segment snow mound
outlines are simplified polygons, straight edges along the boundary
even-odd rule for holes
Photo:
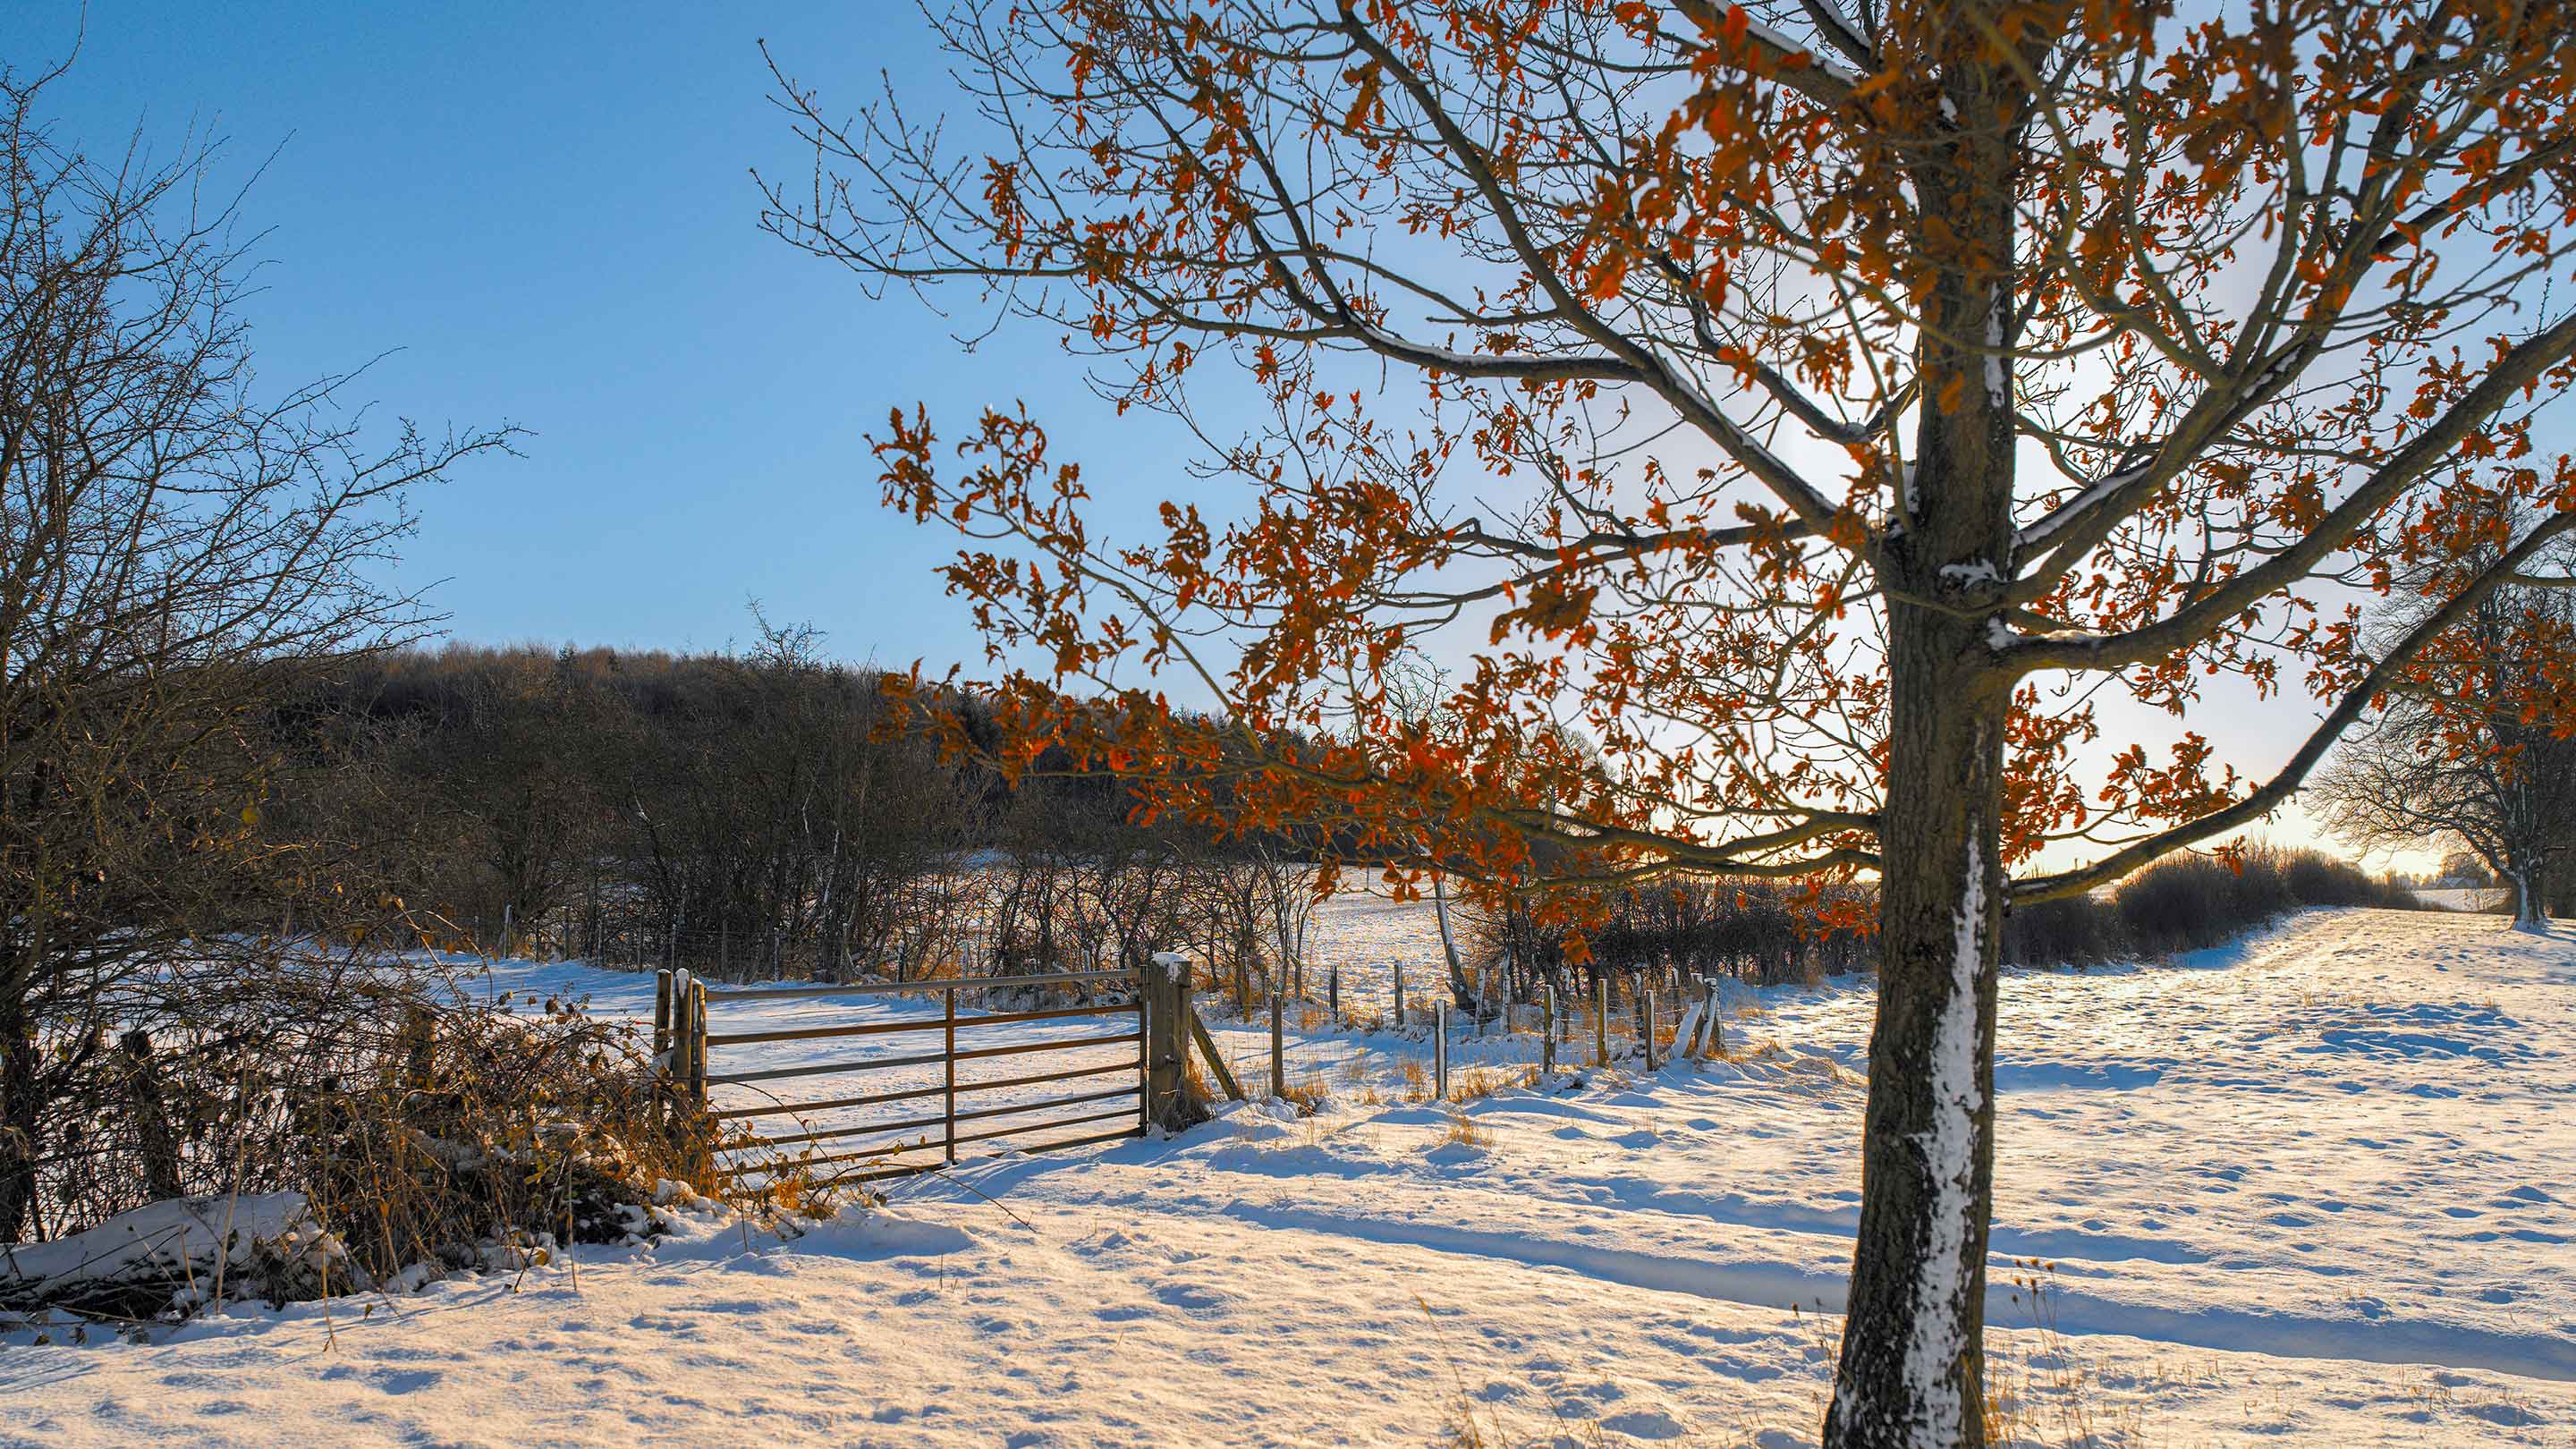
[[[87,1305],[141,1296],[175,1311],[248,1293],[271,1297],[318,1284],[347,1255],[337,1238],[320,1227],[302,1193],[283,1193],[167,1200],[129,1211],[88,1230],[49,1243],[0,1245],[0,1305],[19,1308]]]

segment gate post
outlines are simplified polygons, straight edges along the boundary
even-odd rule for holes
[[[701,1111],[706,1108],[708,1093],[708,1034],[707,991],[704,981],[692,977],[689,988],[688,1028],[691,1040],[689,1051],[690,1072],[689,1089],[692,1105]]]
[[[1204,1107],[1190,1097],[1186,1089],[1185,1060],[1189,1015],[1186,958],[1176,953],[1158,952],[1141,964],[1138,972],[1142,1030],[1140,1084],[1145,1120],[1168,1130],[1181,1130],[1205,1119]]]

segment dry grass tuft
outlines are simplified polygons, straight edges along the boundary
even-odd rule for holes
[[[1287,1083],[1283,1098],[1293,1104],[1301,1116],[1312,1116],[1321,1110],[1330,1100],[1330,1091],[1321,1073],[1311,1073]]]
[[[2050,1299],[2056,1265],[2037,1258],[2013,1260],[2011,1301],[2029,1308],[2033,1327],[2009,1341],[1990,1333],[1985,1358],[1984,1427],[1990,1445],[2043,1445],[2053,1449],[2126,1449],[2146,1443],[2143,1414],[2133,1405],[2106,1412],[2099,1403],[2094,1363],[2056,1329]]]
[[[1487,1098],[1506,1084],[1503,1078],[1493,1070],[1483,1067],[1471,1067],[1453,1076],[1447,1101],[1463,1104]]]
[[[1454,1111],[1448,1114],[1448,1121],[1441,1145],[1452,1145],[1482,1150],[1491,1147],[1493,1139],[1490,1134],[1464,1112]]]

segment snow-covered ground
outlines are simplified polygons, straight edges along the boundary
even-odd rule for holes
[[[233,1311],[148,1345],[0,1347],[0,1440],[16,1443],[1358,1444],[1443,1442],[1464,1425],[1490,1443],[1789,1445],[1811,1442],[1822,1409],[1854,1214],[1869,992],[1850,983],[1748,996],[1729,1026],[1737,1060],[1506,1088],[1455,1109],[1403,1098],[1424,1044],[1395,1036],[1301,1041],[1298,1060],[1336,1096],[1317,1117],[1246,1107],[1177,1139],[983,1161],[894,1188],[892,1203],[785,1241],[706,1215],[650,1251],[587,1250],[519,1279],[453,1278],[410,1296]],[[2246,946],[2149,969],[2010,975],[2002,1017],[1993,1357],[2032,1442],[2457,1444],[2576,1444],[2576,930],[2517,934],[2489,917],[2356,911],[2311,913]],[[587,992],[607,1011],[640,1007],[650,985],[570,966],[499,968],[503,988]],[[1392,907],[1359,957],[1427,948]],[[718,1030],[804,1021],[816,1005],[735,1008]],[[1459,1062],[1526,1055],[1527,1042],[1460,1042]],[[1257,1060],[1263,1035],[1219,1024],[1229,1056]],[[2045,1333],[2013,1278],[2043,1280]]]

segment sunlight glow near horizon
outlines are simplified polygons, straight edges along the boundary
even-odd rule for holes
[[[750,634],[746,601],[824,631],[831,654],[884,667],[981,665],[981,642],[932,574],[954,542],[882,511],[864,433],[920,401],[951,437],[980,407],[1026,401],[1092,483],[1113,528],[1187,488],[1183,431],[1149,414],[1116,418],[1081,386],[1081,368],[1033,331],[1010,330],[970,351],[958,338],[981,330],[969,297],[947,318],[904,293],[871,303],[851,276],[760,233],[750,168],[795,179],[811,161],[771,104],[761,40],[801,79],[855,107],[885,71],[927,85],[939,62],[909,8],[819,7],[753,22],[726,11],[663,3],[592,16],[482,4],[424,13],[243,3],[220,8],[129,0],[41,0],[0,16],[0,54],[22,72],[79,56],[48,99],[65,141],[112,153],[133,137],[167,155],[191,132],[225,139],[219,180],[240,186],[263,291],[251,301],[261,375],[278,389],[376,361],[347,396],[430,426],[521,425],[525,458],[480,462],[419,503],[424,519],[398,577],[430,592],[458,640],[717,650]],[[2189,721],[2251,777],[2270,773],[2304,732],[2269,722],[2314,715],[2302,694],[2261,702],[2221,689]],[[2294,805],[2254,838],[2320,844],[2322,832]],[[2434,855],[2409,851],[2386,863],[2428,871]],[[2105,712],[2152,741],[2159,722]],[[2099,848],[2067,849],[2044,862],[2068,865]]]

